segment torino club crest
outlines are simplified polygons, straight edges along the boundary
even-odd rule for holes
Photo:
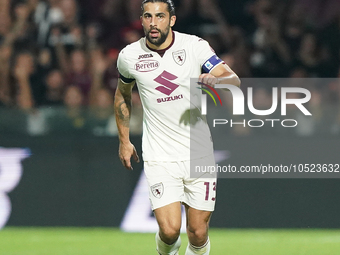
[[[164,190],[164,187],[162,182],[160,183],[158,183],[152,186],[151,187],[152,194],[157,198],[161,198],[163,194]]]
[[[172,53],[174,61],[179,65],[182,66],[184,63],[186,59],[186,53],[184,49],[182,50],[180,50]]]

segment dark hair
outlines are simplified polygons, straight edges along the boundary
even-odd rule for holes
[[[150,2],[153,3],[159,2],[164,3],[166,3],[168,8],[168,12],[170,13],[170,16],[174,16],[175,14],[175,8],[174,4],[172,0],[143,0],[143,1],[141,5],[141,10],[143,15],[144,10],[144,6],[145,4]]]

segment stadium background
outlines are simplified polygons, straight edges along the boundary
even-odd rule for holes
[[[116,60],[118,52],[127,44],[137,40],[143,33],[139,21],[141,0],[81,0],[18,1],[1,0],[0,8],[0,150],[0,173],[0,226],[7,226],[3,232],[12,227],[35,226],[120,227],[142,172],[142,164],[136,165],[133,172],[124,171],[117,157],[118,140],[113,111],[113,97],[117,82]],[[241,78],[272,77],[293,78],[332,78],[321,84],[308,87],[313,96],[307,107],[314,115],[310,118],[302,118],[295,109],[290,109],[289,115],[299,119],[299,127],[286,133],[281,128],[266,129],[256,129],[236,127],[221,130],[228,140],[229,163],[251,165],[255,160],[268,155],[283,164],[292,162],[307,163],[311,159],[320,159],[318,163],[338,163],[340,124],[340,88],[338,80],[340,73],[340,1],[300,0],[283,1],[275,0],[240,1],[182,0],[175,1],[178,17],[175,30],[198,35],[207,40],[219,55]],[[221,179],[219,183],[218,205],[211,223],[212,228],[339,228],[339,179]],[[26,148],[30,153],[20,163],[22,170],[18,183],[10,189],[6,186],[5,163],[11,148]],[[131,121],[132,139],[140,152],[142,111],[138,93],[133,91],[133,115]],[[254,90],[254,106],[258,109],[268,109],[271,104],[271,87],[261,86]],[[231,112],[231,104],[227,104],[215,111]],[[338,254],[330,252],[316,254]]]

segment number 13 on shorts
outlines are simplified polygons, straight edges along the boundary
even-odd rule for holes
[[[215,201],[216,199],[216,181],[212,182],[206,182],[202,183],[204,184],[206,189],[205,196],[205,201],[209,201],[210,200]]]

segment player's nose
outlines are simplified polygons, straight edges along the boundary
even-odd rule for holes
[[[151,17],[150,27],[153,28],[157,26],[156,21],[156,17]]]

